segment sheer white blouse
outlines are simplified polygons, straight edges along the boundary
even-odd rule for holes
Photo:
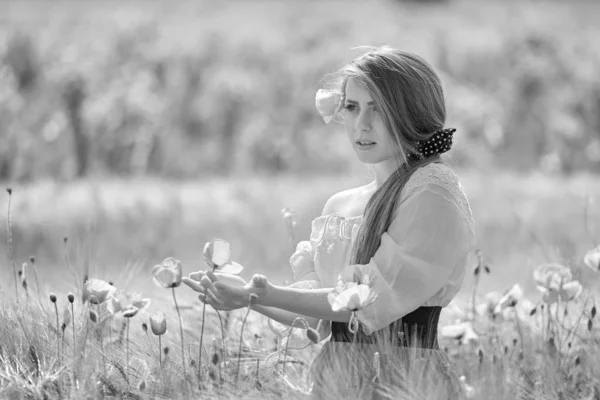
[[[446,164],[432,163],[417,170],[406,184],[391,224],[381,238],[381,243],[370,264],[379,276],[373,289],[377,295],[377,300],[358,312],[359,320],[367,334],[383,328],[407,314],[422,306],[447,306],[460,290],[475,242],[474,223],[470,207],[457,175]],[[363,216],[347,218],[336,214],[321,216],[313,220],[310,240],[300,242],[290,260],[294,275],[293,287],[306,288],[318,288],[335,287],[338,277],[349,265],[353,245]],[[283,337],[287,336],[290,328],[271,319],[268,324],[274,332]],[[321,321],[320,328],[321,338],[326,338],[330,332],[330,321]],[[294,342],[306,343],[304,335],[294,334]],[[310,324],[317,322],[306,317]]]

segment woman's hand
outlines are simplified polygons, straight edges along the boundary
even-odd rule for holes
[[[194,290],[200,293],[199,297],[201,301],[212,306],[216,309],[221,310],[232,310],[248,306],[251,301],[251,294],[254,294],[252,301],[254,304],[258,298],[262,298],[266,293],[268,284],[267,279],[261,275],[254,275],[250,283],[246,283],[242,278],[234,275],[199,271],[195,273],[190,274],[188,278],[183,278],[183,282],[189,286]]]

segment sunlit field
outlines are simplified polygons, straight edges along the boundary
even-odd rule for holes
[[[262,315],[246,309],[218,314],[208,306],[203,327],[203,305],[190,287],[162,288],[153,283],[152,268],[170,256],[181,261],[184,276],[207,267],[202,255],[205,243],[219,237],[231,243],[232,259],[244,265],[243,279],[260,272],[278,285],[292,282],[289,260],[295,241],[308,239],[312,222],[332,193],[369,182],[370,172],[355,161],[341,126],[323,124],[314,110],[314,95],[321,77],[357,54],[350,48],[362,44],[389,44],[422,54],[439,69],[448,92],[448,126],[458,127],[457,141],[447,160],[460,177],[475,217],[477,244],[461,293],[441,314],[439,344],[449,355],[466,397],[478,399],[600,399],[600,353],[595,300],[600,289],[599,254],[590,251],[600,244],[600,208],[598,122],[600,91],[596,73],[600,66],[594,5],[537,2],[420,4],[396,2],[250,2],[52,3],[11,1],[0,4],[0,188],[0,398],[18,399],[143,398],[310,398],[310,365],[323,342],[305,347],[307,334],[300,321],[290,340],[277,338]],[[445,399],[421,368],[379,370],[373,353],[388,354],[390,348],[366,349],[363,378],[356,379],[343,363],[326,388],[328,398]],[[96,305],[82,302],[84,277],[103,280],[129,293],[138,292],[151,302],[129,318],[106,302]],[[165,313],[167,332],[155,336],[149,316]],[[290,208],[296,223],[292,239],[280,210]],[[77,123],[81,119],[89,147],[77,147]],[[549,271],[538,268],[550,263],[561,266]]]

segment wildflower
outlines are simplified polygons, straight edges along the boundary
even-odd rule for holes
[[[181,285],[182,277],[182,269],[180,261],[172,257],[168,257],[159,264],[153,267],[152,272],[153,276],[153,280],[158,287],[168,288],[172,288],[177,287]]]
[[[315,105],[319,113],[323,118],[326,124],[329,124],[335,115],[340,109],[341,105],[342,94],[339,92],[323,89],[319,89],[316,94],[315,99]]]
[[[459,340],[461,344],[465,344],[476,343],[479,341],[479,335],[475,332],[471,323],[467,321],[468,322],[456,323],[458,324],[443,326],[440,330],[440,334],[442,337],[454,339]]]
[[[461,386],[467,399],[471,399],[474,398],[475,393],[475,389],[466,382],[466,378],[463,374],[459,379],[460,383]]]
[[[542,294],[543,301],[548,304],[552,304],[560,299],[565,301],[569,301],[578,297],[581,293],[583,288],[579,282],[572,279],[572,273],[568,268],[557,264],[545,264],[538,267],[534,270],[534,279],[537,284],[537,288]]]
[[[207,264],[214,270],[218,269],[222,273],[230,274],[234,275],[238,274],[243,270],[243,266],[231,260],[231,248],[230,243],[222,239],[215,239],[206,243],[203,252],[203,256]]]
[[[117,289],[111,285],[107,282],[99,279],[89,279],[84,282],[83,289],[82,300],[84,304],[87,300],[92,304],[100,304],[104,303],[107,299],[115,293]]]
[[[503,296],[498,292],[494,291],[486,294],[484,302],[478,305],[476,309],[477,314],[482,315],[486,315],[493,318],[495,309],[500,300]]]
[[[129,294],[122,290],[117,290],[107,300],[107,308],[110,313],[113,314],[121,313],[123,317],[128,318],[134,317],[138,312],[143,311],[149,307],[151,300],[147,298],[142,298],[141,294],[136,292]]]
[[[584,257],[584,261],[585,265],[592,269],[592,270],[596,272],[600,270],[600,246],[588,251]]]
[[[498,301],[494,310],[494,314],[497,314],[501,312],[505,309],[509,307],[514,307],[517,303],[523,296],[523,291],[519,284],[515,284],[512,288],[503,295]]]
[[[153,334],[158,336],[162,335],[166,332],[167,326],[166,319],[166,315],[163,313],[156,313],[150,317],[150,324]]]

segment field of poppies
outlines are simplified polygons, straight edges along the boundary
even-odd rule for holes
[[[258,270],[240,271],[248,258],[227,241],[211,239],[197,247],[197,261],[179,259],[176,251],[151,263],[131,263],[110,273],[91,258],[86,263],[79,254],[82,243],[64,238],[57,247],[63,247],[62,266],[53,267],[62,276],[58,280],[38,256],[23,260],[19,255],[35,241],[27,237],[27,208],[20,196],[32,196],[25,187],[11,192],[5,205],[13,208],[6,216],[7,228],[17,228],[7,236],[9,276],[2,280],[2,300],[5,305],[0,312],[0,396],[8,398],[189,398],[277,398],[283,395],[292,398],[310,397],[310,365],[321,345],[319,336],[298,319],[289,337],[278,337],[268,328],[267,321],[249,308],[219,314],[196,298],[198,270],[219,269],[226,273],[239,273],[248,279]],[[581,253],[568,259],[560,255],[566,247],[545,246],[554,261],[542,261],[533,249],[548,240],[543,234],[531,240],[528,258],[540,260],[533,268],[505,270],[494,251],[492,237],[484,232],[496,230],[481,211],[478,227],[483,236],[479,241],[490,250],[474,252],[474,261],[460,297],[444,310],[439,338],[461,379],[462,390],[471,398],[494,399],[565,399],[598,398],[598,347],[595,298],[600,249],[581,244]],[[394,381],[415,383],[390,389],[377,366],[377,354],[388,354],[389,348],[369,349],[371,357],[364,370],[369,379],[357,380],[342,362],[339,366],[339,379],[328,381],[327,391],[333,398],[347,396],[349,388],[362,399],[376,393],[382,398],[445,398],[446,393],[435,394],[435,386],[420,369],[394,371]],[[287,209],[272,222],[279,225],[279,244],[284,254],[291,254],[289,243],[303,236],[303,219]],[[473,210],[482,210],[482,201],[473,190]],[[537,228],[536,216],[525,215],[525,223]],[[547,207],[547,201],[539,197],[536,204]],[[542,179],[537,186],[539,191],[547,190]],[[464,174],[467,186],[471,186],[469,174]],[[521,190],[528,188],[531,181],[524,181]],[[218,236],[235,237],[232,231]],[[525,230],[523,234],[537,236],[535,232]],[[513,190],[518,179],[510,180]],[[595,213],[583,210],[584,216]]]

